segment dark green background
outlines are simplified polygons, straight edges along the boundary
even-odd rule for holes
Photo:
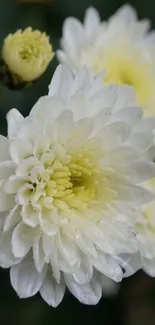
[[[97,306],[91,307],[82,305],[73,297],[68,292],[60,306],[55,309],[47,305],[38,295],[32,298],[25,300],[20,300],[11,287],[9,279],[9,272],[5,270],[0,270],[0,325],[57,325],[61,324],[68,325],[85,325],[89,324],[118,325],[155,325],[155,280],[145,275],[141,272],[126,280],[121,284],[119,294],[115,297],[106,299],[104,297]],[[22,3],[22,1],[4,0],[0,0],[0,41],[2,46],[4,37],[9,33],[28,26],[46,31],[50,36],[55,51],[58,48],[63,20],[68,16],[75,16],[78,18],[83,19],[84,12],[87,7],[92,5],[99,9],[102,18],[105,19],[114,13],[116,9],[126,2],[119,0],[50,0],[45,3],[33,3],[29,0],[29,3]],[[26,116],[28,114],[32,106],[39,97],[47,93],[47,87],[57,63],[56,59],[54,59],[46,72],[33,86],[21,91],[9,91],[4,86],[0,86],[0,132],[6,135],[6,124],[5,115],[11,108],[15,107]],[[129,2],[137,9],[140,18],[147,17],[151,19],[153,28],[155,25],[155,4],[154,0],[138,0]]]

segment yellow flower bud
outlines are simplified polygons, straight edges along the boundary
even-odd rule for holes
[[[5,63],[9,71],[19,77],[20,80],[24,82],[29,82],[34,80],[41,76],[44,72],[52,59],[54,54],[51,45],[49,41],[49,37],[44,32],[42,33],[38,30],[33,31],[31,27],[27,27],[24,31],[20,30],[13,34],[10,34],[5,38],[2,51],[2,56]]]

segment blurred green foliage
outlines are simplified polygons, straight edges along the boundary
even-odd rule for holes
[[[59,307],[55,309],[46,305],[39,295],[27,300],[20,300],[11,287],[9,277],[9,271],[5,270],[0,270],[0,325],[38,325],[65,324],[69,325],[98,324],[110,325],[114,324],[131,325],[155,325],[155,280],[148,277],[141,272],[126,280],[122,283],[117,297],[109,298],[103,298],[97,306],[91,307],[82,305],[73,297],[68,293]],[[64,19],[68,16],[75,16],[78,18],[83,19],[85,9],[89,6],[95,6],[100,12],[102,18],[104,19],[113,14],[116,9],[125,3],[123,0],[51,0],[41,3],[32,3],[12,0],[0,0],[0,44],[2,45],[4,37],[9,33],[13,32],[20,28],[24,28],[30,26],[47,32],[50,37],[55,51],[58,48],[61,35],[61,30]],[[58,63],[55,57],[44,75],[35,83],[31,86],[21,91],[11,91],[0,85],[0,132],[6,135],[6,121],[5,116],[10,109],[16,107],[24,116],[28,114],[32,106],[39,97],[47,93],[47,88],[55,68]],[[147,17],[151,19],[153,28],[155,26],[155,2],[151,0],[146,1],[142,0],[129,1],[137,10],[141,18]]]

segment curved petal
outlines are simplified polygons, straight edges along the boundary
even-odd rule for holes
[[[155,164],[152,162],[146,160],[142,160],[142,159],[133,163],[127,167],[125,169],[125,173],[128,178],[134,183],[140,183],[150,179],[151,177],[152,179],[155,175]]]
[[[74,127],[73,114],[70,110],[65,110],[64,112],[60,114],[60,115],[56,121],[57,132],[58,136],[58,141],[62,144],[66,144],[66,143],[71,135],[72,132]]]
[[[73,54],[76,54],[77,49],[85,44],[86,39],[83,26],[82,25],[77,19],[73,18],[67,18],[64,23],[63,28],[63,33],[65,41]]]
[[[40,289],[42,285],[45,278],[47,272],[46,268],[40,273],[38,273],[34,266],[34,263],[32,258],[29,254],[23,261],[16,265],[11,267],[10,275],[11,283],[14,289],[20,298],[27,298],[35,295]]]
[[[102,290],[100,282],[97,280],[95,276],[94,275],[90,283],[84,284],[83,285],[76,282],[72,275],[64,274],[65,281],[68,288],[73,295],[82,303],[90,305],[96,305],[99,301],[101,298],[102,294]]]
[[[11,138],[15,138],[18,134],[19,131],[23,124],[24,118],[17,109],[14,109],[10,110],[7,114],[8,131],[8,137]]]
[[[120,8],[118,9],[116,13],[112,16],[111,20],[114,24],[114,22],[117,23],[120,21],[122,22],[120,23],[130,24],[136,21],[137,20],[137,16],[136,12],[133,7],[129,4],[126,4],[124,5]]]
[[[54,224],[52,217],[52,211],[47,209],[45,210],[44,208],[44,212],[43,210],[39,215],[39,217],[40,225],[42,229],[46,235],[53,236],[57,233],[58,227],[56,224]],[[51,199],[50,197],[51,201],[51,202],[48,203],[52,203],[52,197]]]
[[[5,183],[4,185],[4,189],[6,193],[11,194],[16,194],[19,188],[23,185],[24,185],[25,181],[24,177],[23,179],[21,179],[14,175],[11,175]]]
[[[24,138],[25,137],[21,137],[17,139],[10,139],[9,143],[10,147],[10,155],[13,161],[17,164],[18,164],[24,159],[28,158],[28,157],[33,155],[33,148],[31,144],[28,139]]]
[[[6,215],[5,220],[3,227],[3,231],[5,232],[12,228],[13,227],[19,222],[21,221],[20,209],[18,205],[17,205],[12,209],[10,210],[8,215]]]
[[[80,267],[77,272],[74,273],[73,276],[76,282],[80,284],[82,284],[89,283],[93,275],[93,268],[92,264],[88,258],[86,257],[88,256],[83,255],[81,259],[81,263]]]
[[[36,232],[34,236],[33,247],[33,253],[34,263],[36,268],[39,273],[42,272],[45,262],[44,258],[45,256],[43,249],[42,240],[42,234],[40,230],[38,229],[36,229]]]
[[[0,162],[0,180],[3,179],[7,178],[13,174],[15,170],[16,165],[15,164],[13,161],[9,160],[10,161],[6,161]]]
[[[125,142],[128,138],[130,136],[131,130],[130,126],[126,123],[122,122],[117,122],[110,124],[105,127],[102,132],[101,135],[103,139],[103,146],[109,150],[118,146]]]
[[[80,255],[79,250],[72,240],[71,240],[64,235],[62,235],[61,238],[59,236],[58,247],[60,255],[64,261],[68,266],[68,268],[73,267],[77,268],[78,269],[80,264],[81,258],[80,260]]]
[[[34,210],[31,204],[26,204],[28,205],[23,205],[21,213],[22,219],[24,224],[33,228],[35,228],[39,223],[39,213],[35,208]]]
[[[113,280],[117,282],[119,282],[122,280],[123,274],[121,267],[120,267],[118,262],[112,257],[109,254],[109,256],[100,251],[98,251],[98,256],[96,259],[92,259],[92,262],[95,268],[101,273],[107,276]]]
[[[9,210],[13,207],[15,203],[15,199],[14,195],[9,194],[5,193],[4,186],[5,188],[5,180],[1,180],[0,185],[0,212],[8,211]]]
[[[16,257],[23,258],[29,251],[32,246],[33,242],[33,229],[23,224],[23,222],[20,222],[16,227],[13,232],[12,237],[12,249],[13,253]]]
[[[149,259],[147,258],[143,258],[142,263],[143,269],[146,273],[147,274],[152,277],[155,277],[155,258]]]
[[[0,233],[0,266],[4,268],[7,268],[15,264],[19,263],[19,262],[21,259],[15,257],[12,252],[11,240],[12,236],[12,231],[10,232],[11,231],[4,233]]]
[[[142,260],[139,252],[134,253],[136,254],[120,254],[119,256],[115,257],[116,260],[124,271],[123,277],[128,277],[132,275],[139,270],[142,266]]]
[[[42,297],[46,302],[49,305],[53,307],[57,307],[61,302],[64,296],[65,290],[65,284],[63,280],[59,283],[53,278],[52,273],[51,271],[48,271],[44,282],[40,290],[40,293]]]
[[[55,73],[54,73],[53,77],[49,86],[49,94],[47,94],[51,97],[60,95],[59,96],[60,98],[64,100],[67,100],[68,97],[73,83],[73,79],[71,71],[64,65],[60,64],[56,69]]]
[[[94,35],[94,33],[100,25],[101,21],[98,11],[95,8],[91,7],[87,9],[85,14],[84,23],[85,28],[87,35],[87,37],[90,37]]]

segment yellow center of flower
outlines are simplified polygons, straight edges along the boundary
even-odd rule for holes
[[[138,104],[144,108],[147,108],[151,100],[154,93],[153,91],[153,87],[152,83],[153,81],[149,71],[149,67],[142,61],[138,53],[127,53],[122,48],[117,51],[116,50],[107,57],[105,63],[107,71],[105,81],[106,84],[115,83],[120,85],[122,84],[126,84],[134,87],[136,91],[137,98]],[[145,113],[149,115],[148,111]],[[155,78],[154,81],[155,83]]]
[[[134,87],[136,91],[137,101],[140,106],[144,108],[145,115],[150,116],[155,115],[155,95],[154,90],[155,82],[155,78],[152,73],[152,68],[150,63],[149,65],[149,60],[145,60],[142,56],[141,50],[136,50],[132,49],[126,44],[118,46],[114,46],[109,49],[109,47],[105,48],[103,52],[101,51],[99,55],[96,55],[96,51],[93,49],[89,49],[88,53],[84,53],[82,60],[86,64],[94,68],[95,74],[105,69],[105,84],[115,83],[119,85],[126,84]]]
[[[109,188],[108,179],[104,171],[99,168],[95,155],[96,154],[83,149],[73,155],[66,154],[60,158],[59,155],[53,155],[51,159],[51,153],[41,156],[40,160],[44,165],[34,166],[30,164],[27,170],[30,180],[29,184],[23,186],[20,190],[20,198],[19,203],[26,202],[32,206],[36,210],[40,210],[44,209],[49,210],[57,208],[59,212],[64,214],[68,217],[73,216],[77,212],[86,211],[86,209],[94,204],[100,203],[100,207],[101,209],[108,206],[109,202],[114,198],[115,193]],[[21,200],[21,196],[25,198]],[[59,152],[62,148],[59,147]]]
[[[46,187],[46,194],[54,199],[53,204],[58,207],[60,207],[66,204],[71,208],[80,209],[85,209],[90,201],[93,199],[97,191],[98,181],[94,179],[97,172],[92,164],[89,159],[77,154],[77,158],[74,160],[72,160],[66,165],[64,167],[60,161],[55,160],[51,167],[52,171],[51,177]]]
[[[8,67],[11,72],[17,75],[24,81],[31,81],[37,79],[46,69],[49,63],[53,57],[52,47],[49,42],[49,39],[46,34],[41,32],[37,30],[34,31],[29,27],[22,32],[21,30],[17,31],[14,35],[11,34],[7,36],[4,42],[2,53],[3,58]]]

